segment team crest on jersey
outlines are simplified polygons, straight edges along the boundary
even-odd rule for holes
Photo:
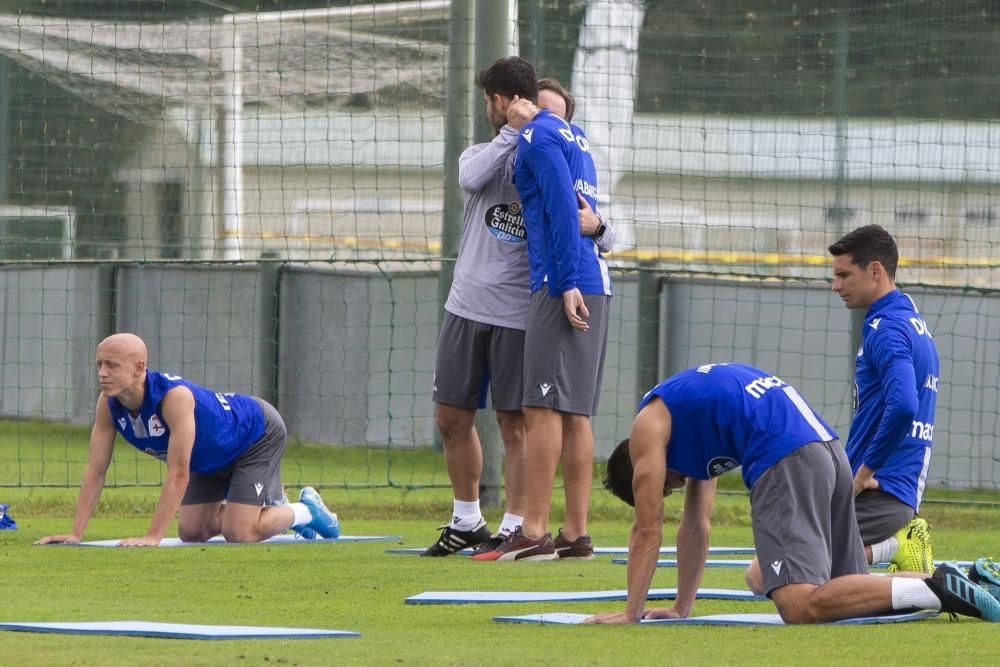
[[[522,209],[520,202],[515,202],[499,204],[491,207],[485,213],[485,223],[491,234],[503,241],[510,243],[524,243],[526,239],[526,231],[521,213]]]
[[[729,471],[739,467],[739,463],[732,459],[727,457],[714,457],[707,463],[706,472],[710,478],[719,476]]]
[[[165,427],[156,414],[153,414],[148,421],[148,432],[153,437],[159,437],[165,434],[166,430]]]

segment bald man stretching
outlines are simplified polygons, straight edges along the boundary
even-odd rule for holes
[[[287,435],[282,418],[270,404],[254,397],[208,390],[177,376],[148,369],[146,344],[136,335],[121,332],[104,339],[97,348],[96,364],[101,393],[97,403],[88,456],[71,533],[44,537],[35,544],[80,542],[103,489],[117,432],[132,446],[167,463],[167,471],[153,519],[145,536],[122,539],[118,546],[158,546],[179,507],[178,532],[183,541],[205,541],[221,533],[230,542],[259,542],[291,528],[306,536],[338,537],[339,525],[336,515],[328,511],[316,490],[305,486],[297,503],[283,504],[279,463],[285,450]]]

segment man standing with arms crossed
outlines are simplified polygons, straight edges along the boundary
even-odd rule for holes
[[[556,545],[547,529],[556,467],[565,447],[574,461],[565,467],[567,489],[585,484],[588,504],[593,460],[593,438],[589,417],[596,413],[606,348],[610,280],[607,266],[594,239],[580,235],[578,224],[578,196],[594,208],[597,194],[596,171],[584,132],[545,109],[520,131],[513,178],[522,202],[527,233],[531,302],[525,338],[523,400],[526,425],[527,462],[524,481],[524,522],[494,551],[473,556],[480,560],[545,560],[557,558],[557,549],[571,549],[578,541],[587,540],[586,526],[565,526]]]
[[[869,225],[853,230],[828,248],[833,258],[833,289],[850,309],[866,309],[861,348],[857,351],[855,378],[855,410],[846,447],[854,476],[855,501],[858,524],[869,562],[890,562],[890,571],[903,570],[931,573],[933,564],[927,520],[914,516],[919,508],[930,461],[939,378],[939,361],[931,332],[910,297],[896,289],[895,280],[899,252],[892,236],[879,225]]]
[[[533,66],[519,58],[504,58],[477,75],[476,83],[484,92],[485,112],[498,134],[493,141],[468,148],[460,157],[459,182],[466,194],[463,235],[440,334],[435,375],[436,422],[442,435],[447,466],[454,493],[452,520],[442,528],[440,537],[422,556],[447,556],[464,548],[480,545],[479,551],[491,551],[522,522],[521,509],[525,428],[521,407],[524,334],[530,302],[526,237],[519,199],[511,178],[519,128],[537,113],[530,101],[536,98],[539,87]],[[496,536],[491,537],[479,505],[479,486],[482,469],[482,451],[474,423],[476,408],[485,407],[486,387],[490,386],[506,457],[505,486],[508,507]],[[602,248],[609,249],[614,233],[588,206],[581,205],[579,216],[580,233],[593,235]],[[571,99],[560,92],[549,103],[562,102],[562,114],[571,108]]]

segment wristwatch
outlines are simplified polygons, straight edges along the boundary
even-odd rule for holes
[[[591,238],[598,239],[602,237],[606,231],[607,227],[602,217],[598,213],[594,213],[596,214],[600,223],[597,228],[595,232]]]

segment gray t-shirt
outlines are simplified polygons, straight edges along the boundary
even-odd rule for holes
[[[455,267],[453,281],[445,309],[455,315],[478,322],[516,329],[525,329],[530,303],[529,274],[525,231],[518,194],[512,182],[512,167],[517,144],[517,131],[505,125],[491,142],[470,146],[460,157],[459,182],[466,195],[464,207],[464,231]]]
[[[512,182],[513,164],[517,146],[518,131],[505,125],[491,142],[473,145],[461,154],[459,166],[459,183],[466,195],[464,207],[464,228],[451,287],[445,309],[454,315],[477,322],[521,330],[526,328],[531,299],[525,227],[518,193]],[[615,233],[610,224],[606,224],[606,231],[597,242],[603,253],[611,249]]]

